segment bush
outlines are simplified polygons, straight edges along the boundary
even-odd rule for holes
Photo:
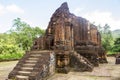
[[[1,43],[0,48],[0,61],[13,60],[20,59],[23,55],[24,51],[19,47],[18,48],[17,44],[9,43],[6,41],[5,43],[5,40],[0,40],[0,45]]]
[[[111,49],[115,52],[120,52],[120,38],[117,38],[114,43],[113,49]]]
[[[24,53],[14,53],[12,54],[0,54],[0,61],[5,61],[12,60],[16,60],[22,58],[23,54]]]

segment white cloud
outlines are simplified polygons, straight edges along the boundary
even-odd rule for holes
[[[111,30],[120,29],[120,20],[115,20],[115,19],[112,14],[111,12],[103,12],[99,11],[95,11],[93,12],[87,13],[82,16],[87,19],[91,22],[95,22],[96,26],[97,25],[101,24],[99,25],[104,26],[106,24],[110,25],[111,29]]]
[[[100,11],[96,10],[96,11],[84,13],[80,10],[82,9],[76,8],[74,12],[74,14],[77,14],[75,15],[80,16],[85,18],[91,22],[91,23],[95,22],[95,25],[99,25],[100,23],[101,26],[105,26],[103,25],[108,24],[111,28],[111,30],[120,29],[120,19],[118,20],[116,20],[111,12],[106,12],[102,11],[104,12]]]
[[[0,25],[0,33],[3,33],[9,30],[10,28],[11,27],[7,24],[3,25]],[[4,27],[3,28],[3,26],[4,26]]]
[[[1,16],[7,13],[16,13],[23,14],[24,12],[24,10],[16,5],[14,4],[9,5],[5,6],[0,4],[0,16]]]
[[[112,20],[111,17],[111,13],[109,12],[105,12],[93,11],[95,12],[90,12],[83,15],[83,17],[87,18],[90,22],[96,22],[94,23],[104,25],[106,23],[107,23]]]
[[[3,15],[5,13],[4,6],[0,4],[0,15]]]
[[[17,13],[24,13],[24,10],[17,6],[18,5],[13,4],[11,5],[6,6],[6,10],[10,12]]]

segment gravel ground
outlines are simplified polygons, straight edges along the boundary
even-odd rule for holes
[[[100,64],[100,65],[99,67],[95,67],[93,71],[91,72],[72,72],[72,71],[67,74],[63,74],[57,73],[49,78],[48,80],[120,80],[120,63],[119,65],[115,65],[115,58],[113,57],[109,57],[107,58],[108,60],[108,64]],[[10,71],[11,71],[18,61],[12,61],[8,62],[0,62],[0,80],[5,80],[7,77]]]
[[[8,76],[8,75],[10,72],[14,67],[17,63],[19,61],[10,61],[6,62],[0,62],[0,80],[5,80]]]
[[[70,72],[67,74],[58,74],[58,73],[49,78],[48,80],[120,80],[120,65],[115,65],[115,58],[113,57],[109,57],[107,58],[108,60],[108,64],[100,64],[100,66],[99,67],[95,67],[93,71],[91,72]]]

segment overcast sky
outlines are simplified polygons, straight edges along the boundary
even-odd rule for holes
[[[17,17],[21,18],[21,19],[29,24],[34,27],[34,26],[38,26],[43,29],[46,29],[50,20],[51,15],[55,12],[55,11],[63,2],[67,2],[71,13],[73,13],[78,16],[84,17],[85,18],[91,22],[95,22],[96,25],[101,24],[102,26],[106,23],[110,25],[111,29],[111,30],[120,29],[120,0],[0,0],[0,33],[1,33],[5,32],[11,28],[13,24],[13,20],[17,18]]]

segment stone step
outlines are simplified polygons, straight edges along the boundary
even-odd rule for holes
[[[16,80],[29,80],[29,76],[28,76],[16,75]]]
[[[31,71],[18,71],[19,76],[20,75],[29,76],[31,73]]]
[[[28,58],[28,60],[38,60],[40,58]]]
[[[23,64],[23,68],[24,67],[26,66],[27,67],[32,67],[36,65],[37,64],[26,63],[27,64]]]
[[[51,52],[46,50],[45,50],[43,51],[31,51],[30,54],[37,54],[46,53]]]
[[[33,67],[22,67],[21,70],[26,71],[32,71],[33,69]]]
[[[31,63],[36,63],[38,61],[36,60],[27,60],[24,62]]]

